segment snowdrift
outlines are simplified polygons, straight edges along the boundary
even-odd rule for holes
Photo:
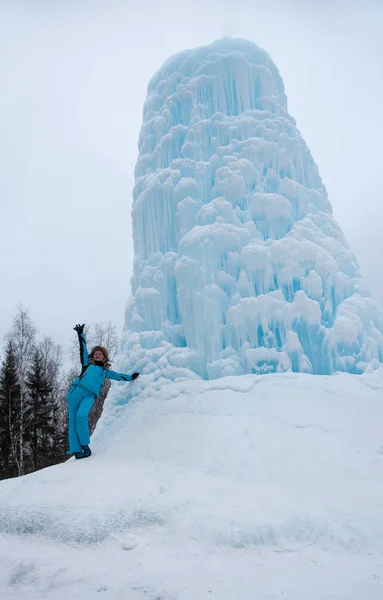
[[[95,599],[199,600],[214,598],[222,600],[282,599],[287,600],[382,600],[383,591],[383,371],[379,370],[360,376],[345,374],[318,377],[295,373],[220,378],[215,381],[187,381],[145,389],[145,381],[115,386],[92,442],[93,457],[82,461],[70,460],[64,464],[0,484],[0,597],[4,600],[31,598],[42,600]],[[121,403],[133,385],[137,396],[129,404]]]

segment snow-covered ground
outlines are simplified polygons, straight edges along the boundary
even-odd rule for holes
[[[329,377],[287,373],[270,375],[230,377],[212,381],[190,381],[167,385],[154,392],[144,388],[144,378],[136,387],[138,396],[125,406],[118,403],[128,386],[116,386],[91,445],[95,454],[88,460],[68,462],[19,479],[0,481],[0,600],[110,600],[211,600],[382,600],[383,592],[383,370],[361,376],[339,374]]]

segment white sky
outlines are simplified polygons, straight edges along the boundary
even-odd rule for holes
[[[355,0],[203,0],[0,0],[0,340],[9,328],[18,302],[24,302],[42,335],[50,335],[67,348],[76,322],[112,322],[122,331],[125,303],[130,293],[133,254],[130,211],[139,130],[148,81],[165,60],[175,52],[205,44],[223,36],[250,38],[270,53],[284,79],[289,108],[318,165],[336,216],[361,267],[364,277],[379,302],[383,305],[382,256],[383,244],[383,208],[381,187],[383,124],[383,0]]]

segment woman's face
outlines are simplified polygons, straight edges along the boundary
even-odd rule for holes
[[[93,355],[93,360],[97,362],[104,362],[105,360],[104,354],[100,350],[96,350]]]

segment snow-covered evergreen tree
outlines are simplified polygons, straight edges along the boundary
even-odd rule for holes
[[[20,473],[20,446],[19,442],[20,428],[20,387],[17,369],[16,358],[12,343],[9,341],[6,347],[4,360],[1,366],[0,377],[0,479],[3,479],[16,476]]]
[[[28,429],[29,445],[29,457],[32,463],[32,471],[49,464],[49,455],[52,454],[53,442],[53,437],[55,432],[54,423],[54,407],[51,394],[53,389],[48,377],[47,372],[44,368],[43,358],[41,352],[36,348],[34,352],[32,365],[26,381],[30,403],[30,420]]]

